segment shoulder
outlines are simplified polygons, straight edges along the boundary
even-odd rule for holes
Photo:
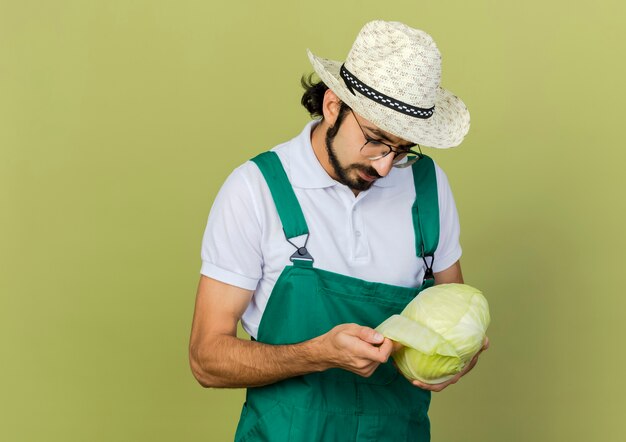
[[[449,182],[448,177],[445,171],[440,166],[440,165],[433,160],[433,162],[435,170],[435,175],[437,180],[437,184],[439,188],[449,188]]]
[[[428,158],[432,164],[432,169],[434,169],[434,177],[436,181],[437,189],[441,192],[447,192],[450,188],[448,177],[446,173],[438,163],[432,157],[428,156]],[[399,185],[406,186],[413,186],[413,182],[414,178],[413,176],[414,170],[406,174],[402,170],[399,172],[403,174],[403,180]],[[433,176],[432,172],[429,170],[426,176]],[[419,170],[424,170],[420,168]]]
[[[223,183],[219,193],[221,197],[234,198],[238,200],[247,196],[253,198],[261,194],[263,187],[264,179],[261,172],[256,164],[252,161],[248,160],[233,170]]]
[[[228,176],[222,185],[213,203],[212,212],[221,212],[225,211],[236,217],[254,213],[258,220],[266,219],[267,211],[274,207],[272,196],[265,178],[258,165],[250,159],[235,168]],[[289,150],[286,142],[270,150],[277,154],[284,169],[289,175]]]
[[[256,185],[262,182],[265,182],[264,178],[259,168],[251,158],[233,170],[224,183],[235,186],[241,186],[245,183],[252,184],[257,189]],[[281,163],[287,171],[289,168],[289,157],[290,151],[293,147],[291,142],[285,142],[274,147],[269,151],[276,153]]]

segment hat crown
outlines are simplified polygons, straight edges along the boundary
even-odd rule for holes
[[[339,99],[360,115],[379,128],[402,139],[430,147],[445,148],[457,146],[462,142],[470,127],[470,117],[468,109],[460,98],[440,86],[441,72],[441,55],[432,37],[425,32],[397,22],[388,22],[377,20],[368,23],[361,29],[344,63],[319,57],[308,51],[309,58],[316,72],[327,87],[334,92]]]
[[[441,55],[432,37],[425,32],[398,22],[388,22],[377,20],[365,24],[358,35],[346,59],[345,67],[363,83],[384,94],[417,107],[428,108],[434,106],[441,78]]]

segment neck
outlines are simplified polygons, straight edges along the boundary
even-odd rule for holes
[[[324,119],[311,130],[311,143],[315,155],[320,164],[329,176],[335,180],[339,181],[338,178],[330,161],[326,145],[326,136],[329,126]],[[355,189],[351,189],[355,196],[357,197],[360,191]]]
[[[335,175],[334,170],[330,162],[325,141],[327,131],[329,127],[326,121],[322,120],[311,130],[311,142],[314,153],[320,164],[330,177],[336,180],[337,176]]]

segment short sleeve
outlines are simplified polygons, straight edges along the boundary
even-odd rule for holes
[[[439,213],[440,219],[440,234],[438,246],[435,252],[435,257],[433,265],[433,272],[439,272],[445,270],[454,264],[461,257],[462,251],[459,240],[460,232],[460,227],[459,218],[453,195],[445,172],[437,165],[435,165],[438,190]]]
[[[262,229],[249,179],[246,175],[252,172],[249,161],[233,171],[224,183],[214,201],[208,219],[202,242],[201,255],[202,263],[201,274],[215,279],[225,283],[249,290],[255,290],[262,275],[263,262],[261,249]]]

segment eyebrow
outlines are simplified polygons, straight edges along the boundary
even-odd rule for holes
[[[395,143],[385,135],[380,129],[376,128],[371,128],[367,126],[362,126],[379,137],[383,140],[393,145]],[[413,143],[409,143],[404,145],[394,146],[392,147],[395,147],[403,149],[409,149],[418,145]]]

